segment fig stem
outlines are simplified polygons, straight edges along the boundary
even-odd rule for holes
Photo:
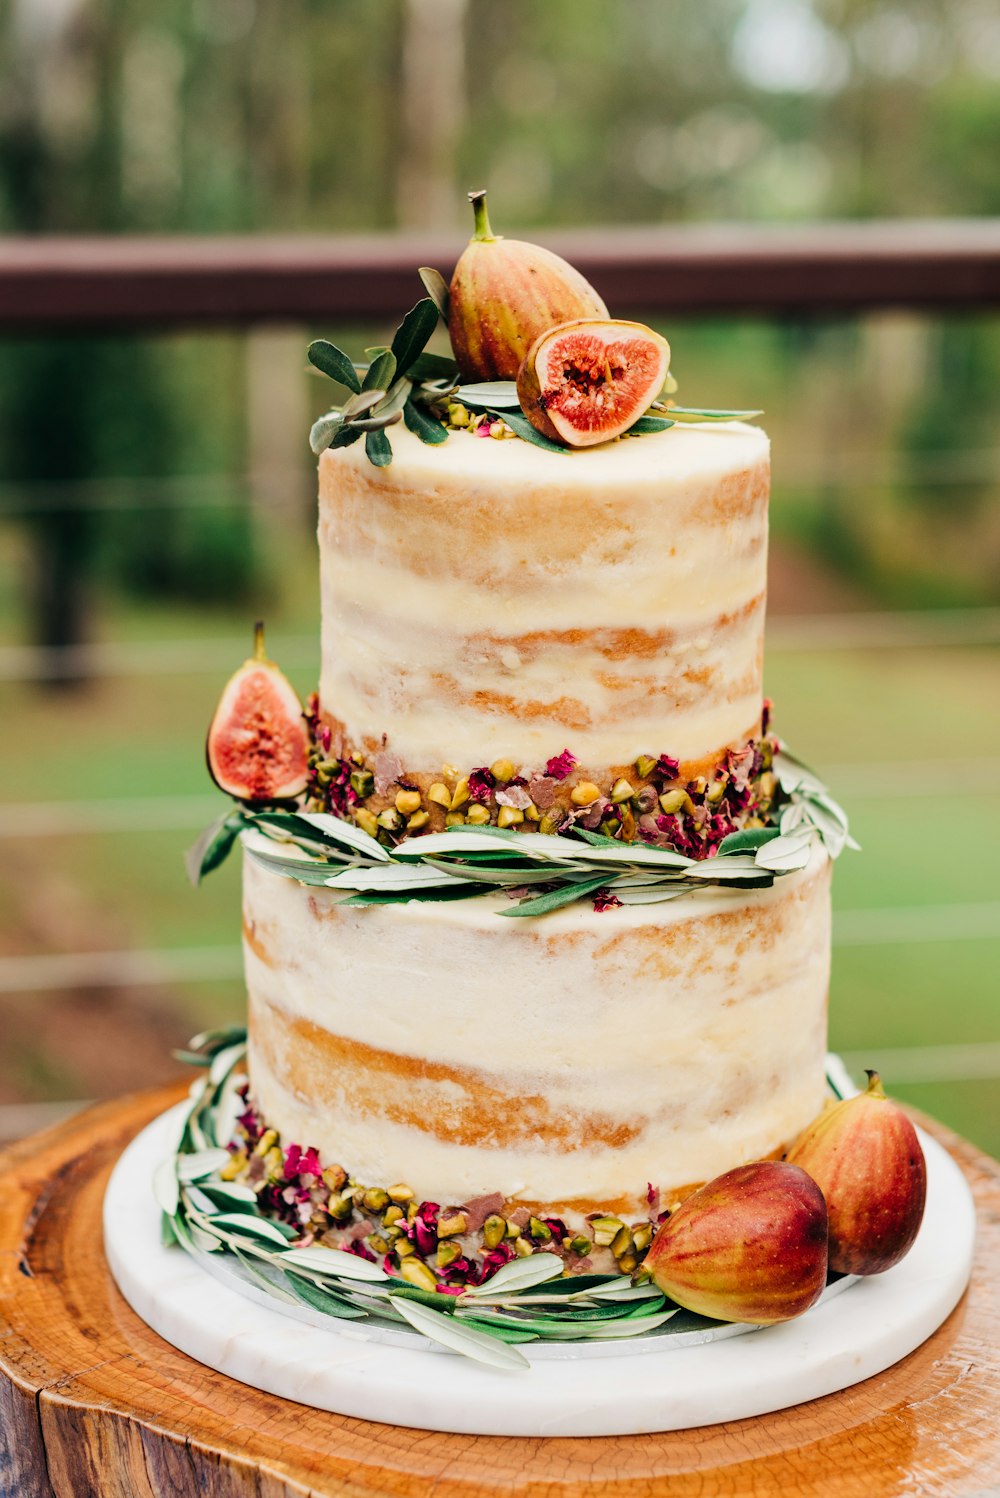
[[[486,190],[475,190],[468,194],[469,200],[472,205],[474,213],[474,232],[473,239],[478,242],[488,242],[496,239],[491,227],[488,215],[486,199]]]
[[[253,654],[252,658],[256,661],[263,662],[267,660],[265,646],[264,625],[263,621],[256,621],[254,628],[254,641]]]
[[[866,1069],[866,1075],[868,1079],[868,1083],[866,1089],[866,1095],[881,1098],[886,1096],[882,1086],[879,1073],[876,1070]]]

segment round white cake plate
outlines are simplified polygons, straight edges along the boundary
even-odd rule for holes
[[[885,1274],[855,1282],[793,1322],[691,1346],[666,1337],[576,1346],[521,1344],[531,1370],[503,1373],[405,1334],[375,1333],[352,1321],[312,1325],[247,1296],[177,1247],[166,1248],[160,1241],[160,1212],[151,1193],[154,1169],[176,1145],[181,1107],[154,1120],[126,1149],[112,1172],[104,1202],[105,1251],[113,1275],[128,1304],[164,1339],[199,1362],[248,1385],[293,1401],[352,1417],[445,1432],[513,1436],[612,1436],[678,1430],[764,1414],[847,1388],[892,1365],[920,1345],[951,1313],[968,1283],[974,1239],[974,1210],[968,1186],[958,1166],[935,1140],[920,1132],[928,1169],[927,1206],[921,1232],[906,1259]]]

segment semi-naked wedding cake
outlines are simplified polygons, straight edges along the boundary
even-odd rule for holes
[[[391,849],[461,828],[507,829],[509,839],[589,833],[592,845],[674,850],[694,859],[692,879],[671,898],[631,904],[627,887],[611,883],[535,918],[511,918],[536,888],[487,885],[475,897],[345,902],[343,888],[301,882],[249,855],[244,862],[244,914],[253,1146],[264,1127],[315,1151],[356,1205],[339,1218],[355,1247],[386,1247],[384,1219],[426,1201],[481,1247],[484,1210],[506,1240],[571,1242],[586,1266],[591,1238],[629,1268],[649,1236],[640,1229],[697,1185],[738,1164],[779,1154],[823,1107],[830,938],[830,857],[819,836],[780,878],[697,885],[734,833],[772,827],[782,800],[762,695],[769,458],[765,433],[740,421],[677,425],[579,451],[546,450],[475,414],[436,446],[393,424],[391,464],[376,467],[362,442],[324,450],[320,463],[322,682],[311,710],[310,807],[344,818]]]

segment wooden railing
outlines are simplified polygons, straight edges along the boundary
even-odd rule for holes
[[[393,318],[421,292],[415,268],[428,263],[449,274],[462,241],[411,235],[375,237],[196,237],[16,238],[0,243],[0,330],[70,330],[83,327],[126,329],[186,325],[239,325],[263,322],[374,321]],[[616,312],[823,314],[896,307],[949,311],[1000,306],[1000,219],[977,220],[842,222],[789,227],[735,225],[657,227],[541,234],[540,239],[569,258],[593,282]]]

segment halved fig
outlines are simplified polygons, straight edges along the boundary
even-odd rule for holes
[[[647,327],[630,321],[586,319],[563,323],[538,336],[518,370],[517,387],[521,407],[536,428],[550,439],[572,447],[585,447],[608,441],[626,431],[650,406],[664,386],[671,356],[668,341]]]
[[[296,798],[307,786],[309,745],[302,705],[288,679],[265,654],[263,622],[255,625],[253,655],[232,675],[221,696],[209,730],[206,748],[209,770],[216,784],[231,797],[250,803],[265,803]]]

